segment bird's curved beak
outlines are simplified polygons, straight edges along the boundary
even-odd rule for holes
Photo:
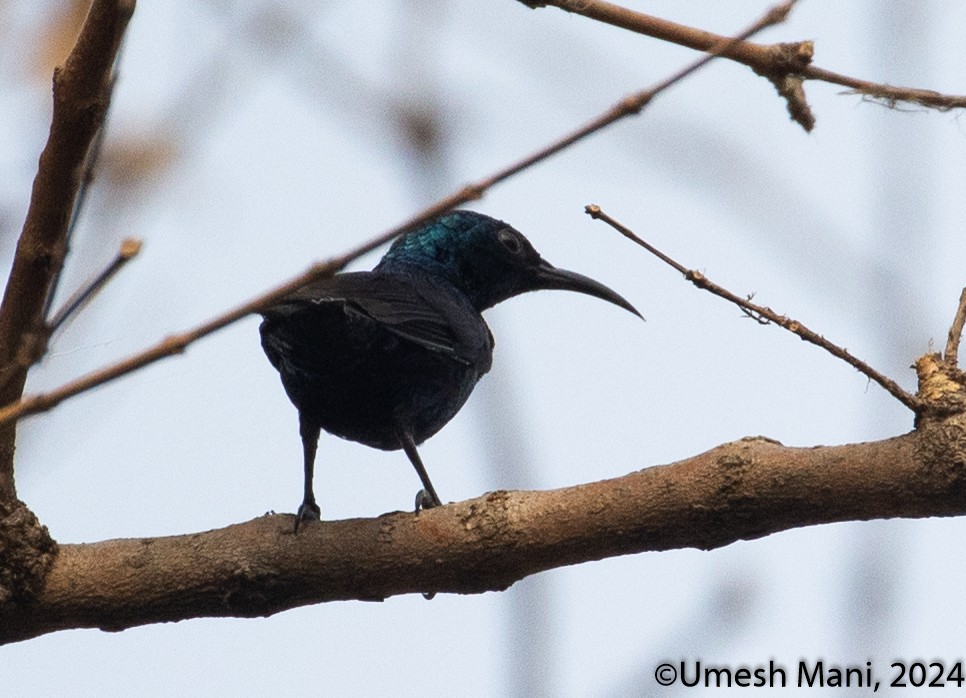
[[[572,291],[596,297],[616,305],[638,316],[643,320],[643,316],[623,297],[605,285],[591,278],[575,272],[557,268],[542,259],[537,269],[535,289],[552,289]]]

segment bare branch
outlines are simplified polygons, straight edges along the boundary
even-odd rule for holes
[[[894,381],[854,356],[845,349],[833,343],[808,328],[798,321],[779,314],[767,307],[752,303],[749,298],[743,298],[712,282],[699,271],[687,269],[643,240],[632,231],[602,211],[599,206],[591,204],[584,209],[592,218],[602,220],[626,237],[644,248],[675,269],[695,285],[737,305],[759,322],[762,318],[783,328],[797,335],[802,339],[822,348],[852,366],[882,387],[911,410],[919,414],[923,406],[917,397],[904,390]]]
[[[705,52],[716,52],[723,57],[741,62],[755,69],[767,70],[775,67],[777,58],[786,54],[776,47],[752,43],[742,40],[733,42],[723,51],[715,51],[719,45],[729,41],[728,37],[673,22],[632,10],[601,0],[555,0],[539,1],[519,0],[532,8],[551,6],[638,33]],[[763,18],[767,26],[784,22],[795,2],[791,0],[769,9]],[[799,68],[803,68],[810,56],[803,56],[804,62],[798,61]]]
[[[63,264],[69,224],[84,170],[83,166],[93,140],[103,122],[109,102],[112,67],[126,26],[134,9],[134,0],[94,0],[76,45],[63,66],[55,71],[53,85],[53,116],[47,144],[41,156],[26,218],[0,309],[0,404],[10,403],[21,396],[29,367],[44,350],[43,312],[52,284]],[[0,429],[0,499],[15,496],[12,471],[15,429]]]
[[[946,95],[934,91],[875,83],[843,75],[811,65],[813,46],[810,41],[764,45],[743,41],[732,45],[720,55],[751,67],[755,72],[769,79],[787,101],[790,115],[808,131],[814,126],[814,118],[807,104],[802,86],[802,80],[818,80],[847,87],[854,92],[882,101],[891,106],[901,102],[913,103],[921,106],[943,110],[966,107],[966,96]],[[713,51],[725,38],[716,34],[637,12],[602,0],[519,0],[530,7],[556,6],[560,9],[648,36],[702,51]]]
[[[535,572],[612,556],[689,547],[711,549],[797,527],[840,521],[895,517],[949,516],[966,514],[966,490],[963,486],[964,444],[955,437],[966,428],[961,413],[954,422],[928,424],[918,431],[883,441],[834,447],[788,448],[762,437],[740,440],[670,465],[646,468],[616,479],[552,491],[502,492],[413,514],[397,512],[375,518],[312,523],[293,536],[290,515],[271,515],[218,530],[188,535],[63,546],[41,592],[31,604],[0,606],[0,643],[18,641],[65,628],[96,627],[111,630],[196,617],[263,617],[294,607],[340,599],[380,600],[398,594],[421,592],[477,593],[502,589]]]

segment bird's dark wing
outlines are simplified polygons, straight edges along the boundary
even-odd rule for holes
[[[452,294],[442,293],[428,282],[408,281],[391,276],[366,272],[341,274],[303,288],[263,314],[267,320],[291,321],[300,324],[312,321],[313,316],[324,316],[338,309],[348,317],[372,321],[388,332],[431,350],[445,354],[465,363],[478,361],[484,343],[491,344],[491,339],[478,314]],[[486,335],[481,336],[481,324]]]

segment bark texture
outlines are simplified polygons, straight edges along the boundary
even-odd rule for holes
[[[303,605],[342,599],[381,600],[396,594],[419,592],[478,593],[505,589],[519,579],[547,569],[619,555],[687,547],[709,549],[797,527],[839,521],[897,517],[952,516],[966,514],[966,419],[961,415],[923,421],[915,432],[882,441],[830,447],[790,448],[763,437],[746,438],[672,464],[648,468],[614,479],[553,491],[499,492],[415,514],[398,512],[375,518],[312,523],[293,536],[291,515],[270,515],[222,529],[174,537],[117,540],[61,547],[42,590],[27,603],[0,605],[0,643],[21,640],[60,629],[86,627],[118,630],[143,624],[213,616],[265,616]]]

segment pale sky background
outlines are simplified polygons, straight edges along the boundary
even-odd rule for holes
[[[594,299],[560,292],[532,293],[487,312],[497,343],[493,367],[462,412],[420,451],[444,502],[472,498],[492,489],[564,487],[674,461],[746,435],[764,435],[794,447],[867,441],[907,432],[913,417],[903,406],[849,367],[777,328],[758,326],[582,213],[596,202],[662,250],[727,287],[802,321],[914,391],[913,358],[943,344],[966,274],[966,129],[961,114],[887,109],[822,83],[805,86],[819,123],[809,136],[790,120],[771,85],[744,67],[720,60],[660,97],[649,109],[499,186],[474,208],[517,226],[550,262],[602,280],[638,306],[648,323]],[[517,2],[140,2],[128,33],[101,172],[77,233],[61,289],[66,294],[101,267],[126,235],[144,239],[143,253],[58,339],[28,383],[28,392],[50,388],[182,330],[398,223],[440,196],[502,168],[695,58],[695,53],[548,8],[533,12]],[[0,693],[11,696],[198,695],[601,696],[674,695],[653,682],[657,663],[685,659],[731,667],[812,660],[873,667],[888,682],[893,661],[963,660],[966,564],[960,552],[966,521],[935,520],[837,524],[796,530],[710,552],[687,550],[631,556],[545,572],[500,593],[323,604],[257,620],[203,619],[116,632],[66,631],[0,649]],[[302,475],[296,415],[258,344],[257,319],[250,318],[172,358],[21,424],[17,468],[19,494],[62,543],[200,531],[298,507]],[[817,66],[877,81],[964,94],[966,4],[953,0],[842,3],[804,0],[786,24],[763,34],[762,41],[815,40]],[[12,0],[0,5],[0,257],[8,267],[49,123],[49,43],[62,2]],[[365,517],[410,507],[419,482],[402,452],[384,453],[322,435],[315,487],[325,518]],[[626,2],[630,7],[723,34],[740,30],[765,9],[765,2]],[[437,129],[433,148],[416,148],[406,114]],[[374,253],[352,267],[374,266]]]

